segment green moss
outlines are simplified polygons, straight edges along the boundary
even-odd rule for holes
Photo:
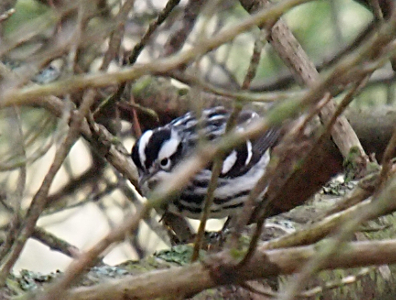
[[[138,96],[140,96],[143,91],[144,93],[147,89],[152,83],[153,82],[152,77],[148,76],[143,76],[138,80],[133,83],[132,90],[133,95]]]
[[[170,248],[172,249],[166,250],[162,250],[153,254],[155,257],[167,262],[174,263],[181,265],[185,265],[190,263],[191,262],[191,258],[193,251],[193,246],[189,244],[190,245],[180,245]],[[205,251],[201,250],[200,251],[200,258],[203,258],[205,254]]]
[[[231,249],[229,252],[232,258],[235,258],[233,259],[239,260],[243,258],[246,253],[246,251],[245,250]]]
[[[4,23],[4,27],[6,36],[10,34],[15,30],[21,27],[21,25],[25,24],[30,21],[35,19],[50,11],[49,7],[43,4],[38,1],[28,0],[18,0],[15,9],[15,13]]]

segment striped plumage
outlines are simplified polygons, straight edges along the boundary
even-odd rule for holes
[[[132,158],[139,171],[140,185],[143,193],[147,194],[160,182],[164,181],[171,176],[174,166],[193,152],[199,138],[203,137],[208,140],[215,140],[224,134],[226,125],[230,112],[222,106],[202,110],[201,118],[197,120],[194,113],[190,112],[176,119],[164,126],[145,132],[135,144],[132,150]],[[257,139],[247,141],[231,151],[224,159],[221,173],[218,179],[218,185],[214,195],[214,199],[210,214],[210,218],[222,218],[232,215],[241,207],[257,181],[263,174],[269,161],[269,149],[276,141],[278,134],[278,130],[270,129]],[[206,168],[197,174],[173,202],[169,203],[167,209],[172,212],[191,218],[199,219],[203,208],[203,203],[211,176],[211,163]],[[245,110],[239,113],[237,130],[242,130],[250,122],[258,118],[258,114],[252,111]]]

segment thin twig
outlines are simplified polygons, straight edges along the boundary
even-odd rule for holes
[[[52,250],[57,251],[72,258],[77,258],[80,252],[80,251],[77,247],[72,245],[65,241],[50,233],[44,229],[40,227],[35,227],[34,231],[32,234],[32,238],[42,243],[47,246]]]
[[[147,30],[141,39],[134,47],[131,54],[128,59],[128,65],[134,65],[138,57],[150,39],[152,35],[159,26],[166,20],[169,15],[173,10],[180,2],[180,0],[168,0],[167,4],[157,17],[149,26]]]
[[[253,51],[250,61],[248,69],[245,75],[245,77],[241,87],[242,90],[248,90],[250,87],[251,83],[255,77],[256,76],[260,60],[262,51],[265,45],[266,44],[264,38],[263,40],[263,36],[267,36],[267,31],[262,29],[259,35],[256,39],[254,44]]]
[[[0,23],[1,23],[9,19],[16,11],[14,8],[11,8],[0,15]]]
[[[207,2],[204,0],[196,1],[198,0],[189,0],[184,9],[183,18],[180,23],[180,28],[173,33],[168,39],[164,47],[164,56],[168,56],[175,53],[181,49],[187,39],[188,35],[192,30],[195,24],[197,16],[198,16],[203,5]]]
[[[204,199],[204,206],[202,215],[200,219],[200,224],[195,238],[193,251],[191,259],[192,262],[196,261],[199,257],[199,252],[201,248],[205,232],[206,222],[209,217],[211,207],[213,202],[215,190],[216,190],[219,176],[221,172],[223,164],[223,160],[222,157],[216,157],[213,162],[212,172],[206,195]]]
[[[362,268],[357,274],[348,276],[341,279],[341,280],[326,282],[324,286],[318,286],[310,289],[303,292],[299,295],[296,297],[301,298],[311,298],[324,292],[327,291],[334,289],[345,287],[347,285],[353,284],[357,282],[359,280],[366,276],[371,272],[375,270],[377,268]]]
[[[260,295],[266,297],[263,299],[274,298],[277,296],[277,293],[273,292],[268,288],[265,290],[259,290],[248,283],[250,282],[245,282],[239,286],[241,286],[243,288],[252,293]]]
[[[198,86],[204,90],[213,93],[213,94],[222,96],[238,101],[242,103],[259,102],[266,102],[270,103],[292,98],[299,97],[304,91],[303,89],[301,90],[265,92],[258,93],[241,90],[239,91],[235,91],[219,87],[212,84],[201,79],[187,71],[182,73],[178,71],[172,71],[165,74],[170,76],[170,77],[174,78],[183,83],[190,85],[194,85]]]
[[[102,64],[100,70],[104,71],[107,70],[111,62],[118,53],[120,48],[125,29],[125,25],[127,21],[129,12],[132,10],[135,0],[126,0],[123,4],[115,18],[115,27],[113,31],[110,36],[109,42],[109,46],[103,58]]]

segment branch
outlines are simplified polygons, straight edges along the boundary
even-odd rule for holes
[[[216,262],[215,267],[210,268],[201,263],[196,263],[183,267],[177,267],[165,270],[147,273],[139,276],[129,277],[119,280],[114,280],[91,287],[84,287],[73,289],[62,299],[75,300],[90,300],[111,299],[116,300],[127,299],[148,299],[169,297],[176,298],[189,297],[206,289],[222,285],[237,284],[250,280],[294,273],[302,267],[311,259],[316,256],[319,251],[315,245],[288,249],[272,250],[265,250],[259,247],[249,263],[235,273],[232,265],[229,264],[230,259],[227,254],[223,252],[210,258],[207,263]],[[387,241],[363,242],[349,243],[330,261],[323,265],[321,269],[354,268],[364,266],[396,263],[396,240]]]
[[[33,233],[32,234],[32,238],[33,238],[39,241],[50,248],[50,249],[54,251],[58,251],[72,258],[78,257],[80,251],[77,247],[72,245],[65,241],[50,233],[44,229],[40,227],[36,226]]]

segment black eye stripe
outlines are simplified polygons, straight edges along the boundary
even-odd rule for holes
[[[169,128],[160,128],[158,129],[153,131],[153,133],[149,140],[145,149],[145,153],[146,159],[144,163],[146,168],[147,169],[151,168],[150,167],[157,158],[160,150],[165,141],[169,140],[171,137],[171,129]]]
[[[174,162],[180,159],[179,158],[181,157],[183,147],[182,143],[179,143],[179,144],[175,153],[171,155],[169,159],[170,159],[172,164],[176,163]]]

